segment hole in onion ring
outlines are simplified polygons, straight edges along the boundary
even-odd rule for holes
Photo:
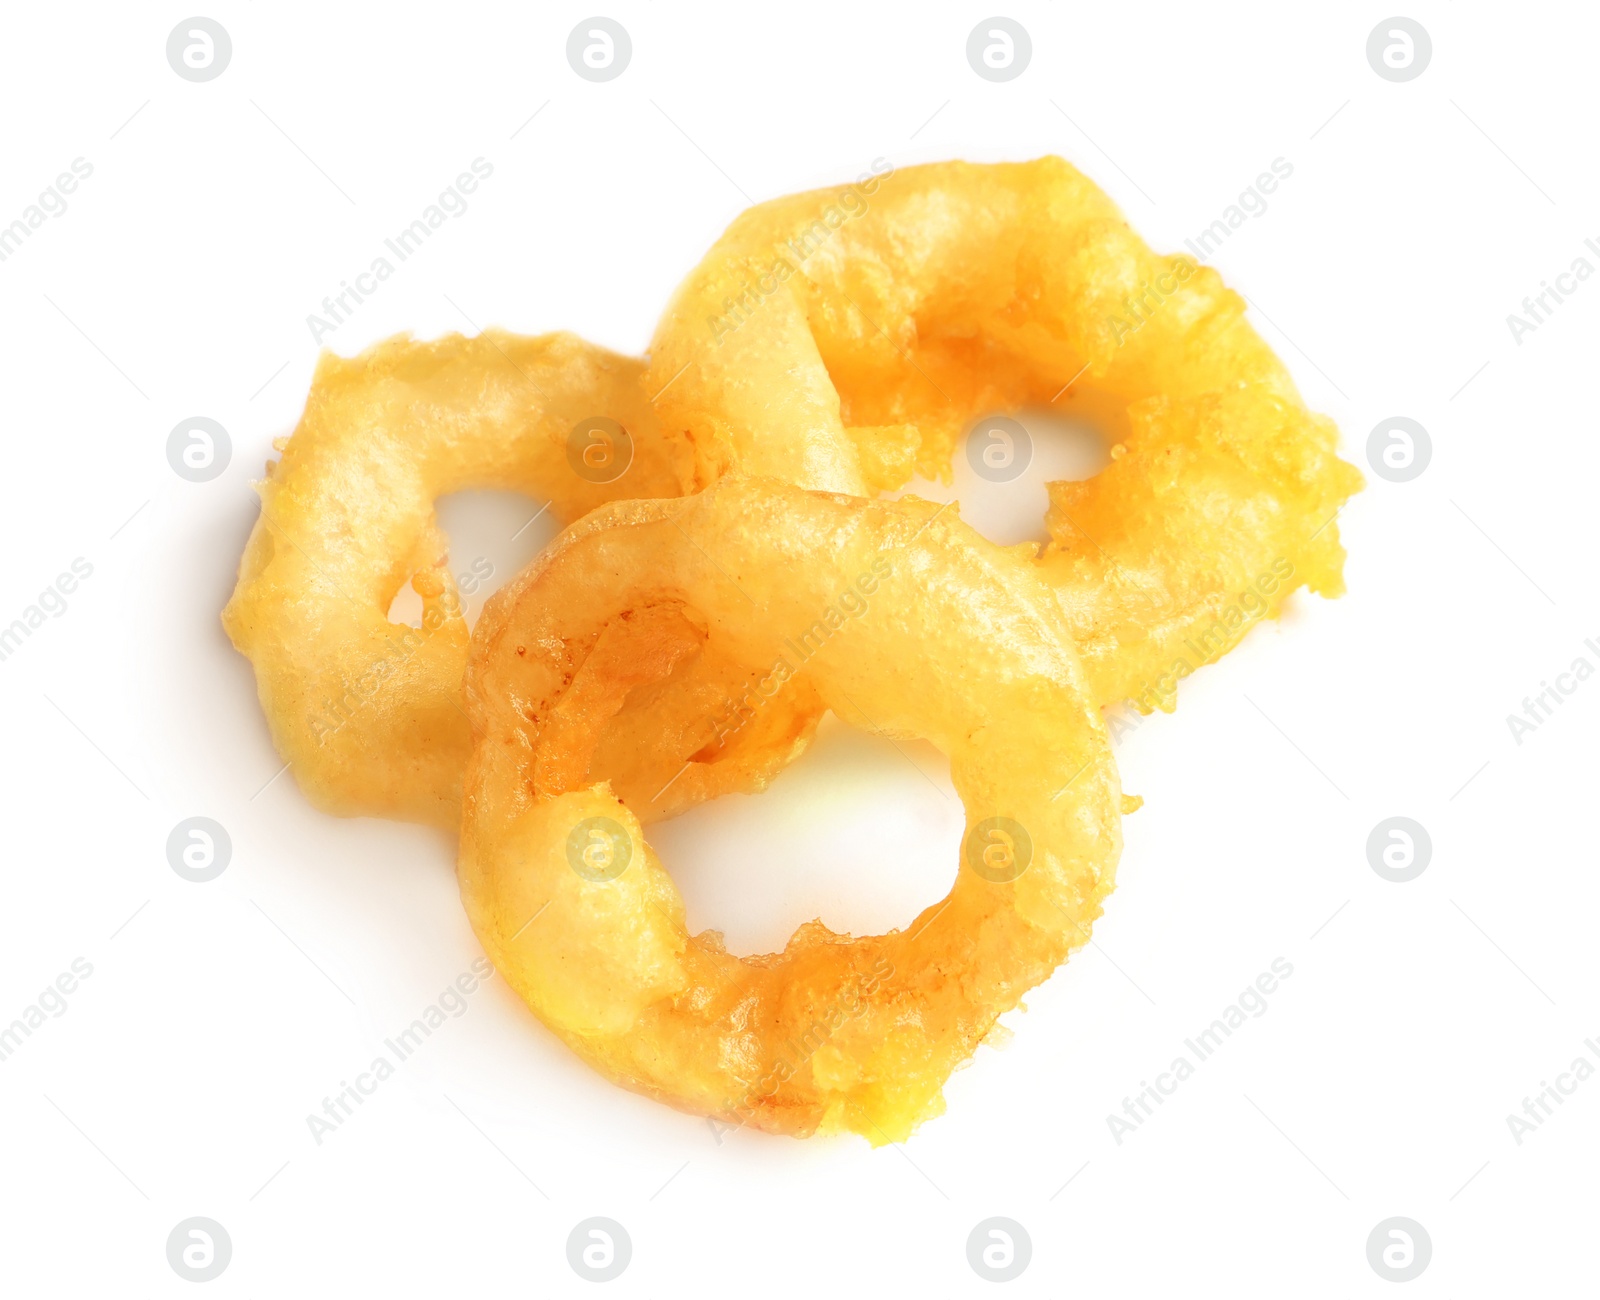
[[[940,502],[960,501],[962,517],[986,538],[1002,545],[1050,540],[1044,520],[1049,503],[1046,484],[1053,481],[1080,481],[1092,478],[1108,464],[1110,441],[1094,421],[1073,412],[1030,407],[1013,412],[992,412],[975,420],[957,447],[952,465],[954,481],[948,485],[916,475],[896,497],[909,493]]]
[[[964,823],[961,803],[949,780],[949,760],[925,741],[874,736],[853,728],[830,713],[822,722],[810,749],[759,795],[730,794],[650,828],[651,842],[685,900],[689,931],[720,930],[729,951],[741,956],[779,952],[801,925],[816,918],[839,933],[876,934],[902,927],[950,891],[952,862],[958,860]],[[759,864],[759,878],[752,879],[752,864]]]
[[[440,527],[449,539],[450,566],[460,593],[464,615],[469,628],[475,625],[487,598],[519,572],[560,530],[559,524],[544,504],[512,490],[465,490],[442,497],[434,505]],[[408,578],[392,602],[388,616],[392,622],[421,627],[423,602]]]
[[[805,490],[753,476],[729,475],[702,493],[678,500],[616,502],[579,520],[491,602],[475,633],[463,693],[475,742],[465,771],[459,881],[473,929],[505,979],[541,1019],[608,1078],[688,1110],[779,1133],[856,1131],[875,1143],[902,1140],[943,1106],[941,1087],[1005,1013],[1082,945],[1112,886],[1120,844],[1120,790],[1108,745],[1057,598],[1022,548],[995,548],[951,512],[925,501],[886,502]],[[924,737],[948,757],[965,824],[950,894],[882,935],[844,936],[823,925],[802,925],[779,953],[739,960],[714,933],[690,933],[681,894],[646,835],[646,827],[714,795],[769,786],[784,764],[725,772],[745,737],[779,725],[793,737],[783,757],[796,758],[821,705],[888,738]],[[710,768],[669,762],[705,747],[705,728],[685,729],[676,690],[646,718],[628,704],[695,664],[731,706],[716,730],[733,733]],[[654,745],[650,787],[636,761],[604,783],[589,781],[592,760],[621,740]],[[809,1053],[797,1067],[789,1044],[810,1036]]]

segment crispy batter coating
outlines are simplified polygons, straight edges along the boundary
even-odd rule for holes
[[[643,362],[599,349],[567,333],[531,338],[491,331],[470,340],[456,334],[429,343],[393,338],[350,360],[323,354],[300,423],[261,483],[262,510],[241,562],[238,585],[222,617],[235,646],[251,660],[275,744],[313,804],[338,815],[378,815],[455,827],[470,734],[459,696],[470,640],[433,502],[467,487],[512,489],[549,502],[556,518],[569,521],[612,499],[676,495],[678,482],[641,385]],[[635,783],[665,783],[676,769],[697,697],[688,690],[635,721],[634,747],[606,771]],[[706,790],[757,788],[807,741],[817,715],[776,718],[715,773]],[[612,482],[594,482],[574,468],[568,442],[573,427],[595,416],[615,420],[633,439],[633,462]],[[420,628],[392,623],[387,611],[409,577],[424,603]],[[692,791],[675,787],[655,814],[679,811]]]
[[[1111,439],[1111,467],[1084,483],[1053,483],[1040,569],[1061,596],[1098,700],[1171,709],[1178,679],[1218,656],[1301,585],[1331,598],[1342,591],[1343,550],[1333,516],[1362,479],[1335,455],[1336,427],[1305,407],[1286,369],[1245,319],[1245,303],[1208,267],[1151,252],[1104,193],[1059,157],[1016,164],[939,163],[765,203],[741,214],[677,292],[654,337],[650,382],[664,433],[688,452],[686,490],[696,490],[734,470],[858,496],[902,486],[914,471],[948,481],[953,449],[976,416],[1046,404],[1088,415]]]
[[[300,424],[260,488],[263,505],[223,622],[252,663],[275,742],[311,801],[331,811],[461,826],[460,886],[473,926],[499,970],[541,1019],[607,1078],[691,1112],[778,1133],[859,1132],[875,1144],[903,1139],[943,1107],[942,1085],[1008,1011],[1085,941],[1115,878],[1123,800],[1098,706],[1130,698],[1143,710],[1173,707],[1178,680],[1227,650],[1301,585],[1332,597],[1343,589],[1336,513],[1361,480],[1335,453],[1337,430],[1312,412],[1213,270],[1149,251],[1100,190],[1058,158],[1023,164],[924,166],[759,206],[741,216],[680,288],[658,328],[650,367],[563,335],[391,340],[350,361],[323,356]],[[951,895],[889,935],[851,938],[811,921],[777,954],[737,958],[714,931],[689,935],[681,899],[642,828],[723,792],[759,789],[798,754],[826,708],[871,731],[926,738],[945,752],[968,819]],[[1082,412],[1109,435],[1110,465],[1088,482],[1051,484],[1045,545],[997,548],[931,502],[872,500],[920,473],[941,476],[974,416],[1052,403]],[[439,496],[471,487],[511,488],[544,500],[569,527],[487,610],[469,639],[433,506]],[[629,432],[634,456],[625,475],[603,475],[571,446],[574,427],[601,416]],[[390,623],[389,605],[408,578],[424,600],[421,628]]]
[[[1120,854],[1120,789],[1109,745],[1056,599],[1026,556],[985,541],[945,508],[915,498],[873,502],[734,475],[690,499],[612,504],[574,524],[489,605],[475,633],[466,694],[474,735],[464,802],[459,880],[470,919],[495,964],[539,1017],[606,1077],[691,1112],[775,1132],[854,1131],[877,1143],[904,1139],[921,1120],[942,1111],[942,1083],[1010,1008],[1087,938]],[[694,663],[726,689],[734,737],[797,694],[811,694],[851,723],[888,734],[924,737],[947,753],[969,824],[951,895],[891,934],[851,939],[812,921],[778,955],[731,956],[717,933],[687,934],[681,897],[643,836],[634,796],[600,778],[621,702],[666,690]],[[677,779],[701,781],[704,753]]]

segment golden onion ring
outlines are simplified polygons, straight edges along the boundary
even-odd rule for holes
[[[382,816],[455,827],[470,733],[459,698],[470,638],[433,505],[438,497],[467,488],[505,488],[548,500],[555,517],[567,522],[614,498],[676,495],[678,482],[642,388],[643,362],[599,349],[567,333],[528,338],[492,330],[473,339],[454,335],[430,343],[392,338],[351,359],[322,355],[302,419],[258,489],[263,503],[222,620],[234,644],[255,666],[259,693],[277,748],[312,803],[333,814]],[[663,816],[722,789],[756,789],[806,742],[818,716],[815,707],[749,729],[700,787],[679,783],[653,809]],[[684,716],[705,697],[680,690],[668,715],[645,706],[623,712],[632,746],[611,774],[653,789],[677,770],[686,735],[712,734],[707,719]],[[390,605],[408,578],[424,603],[419,628],[390,621]],[[631,463],[622,464],[631,437]]]
[[[466,691],[475,739],[466,779],[459,874],[466,910],[493,963],[542,1020],[607,1078],[691,1112],[778,1133],[852,1130],[877,1143],[904,1139],[918,1122],[942,1111],[941,1085],[1009,1009],[1081,944],[1111,887],[1120,847],[1120,790],[1106,735],[1056,600],[1025,555],[987,543],[946,508],[913,498],[879,503],[735,475],[688,499],[612,504],[571,526],[512,585],[493,596],[475,633]],[[866,729],[927,739],[946,753],[969,820],[953,891],[903,930],[864,939],[833,933],[818,921],[802,926],[781,954],[737,958],[713,931],[689,935],[679,894],[643,835],[639,817],[593,769],[609,741],[607,717],[656,675],[668,690],[686,640],[731,679],[759,678],[762,712],[800,689]]]
[[[731,470],[859,496],[902,486],[914,471],[948,481],[954,447],[977,415],[1042,405],[1083,412],[1108,433],[1111,466],[1086,482],[1052,483],[1040,567],[1067,609],[1097,700],[1171,709],[1178,679],[1221,654],[1302,585],[1331,598],[1343,591],[1343,553],[1334,516],[1362,479],[1335,455],[1335,425],[1306,409],[1286,369],[1245,319],[1245,303],[1208,267],[1151,252],[1107,196],[1063,159],[1011,164],[934,163],[758,205],[739,216],[678,290],[654,336],[650,381],[663,431],[687,452],[685,491],[698,490]]]

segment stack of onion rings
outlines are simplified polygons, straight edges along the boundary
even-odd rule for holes
[[[470,637],[433,503],[440,497],[466,488],[502,488],[546,499],[557,519],[572,520],[613,499],[677,495],[677,481],[641,385],[642,363],[592,346],[567,333],[531,339],[491,330],[473,340],[454,335],[429,344],[394,338],[349,361],[324,353],[301,421],[258,488],[263,504],[222,619],[234,645],[255,664],[259,695],[279,752],[311,801],[338,815],[377,815],[453,828],[458,824],[461,778],[471,739],[460,696]],[[766,718],[693,782],[675,782],[654,812],[664,817],[721,792],[759,789],[805,746],[820,714],[815,707]],[[619,724],[630,741],[625,758],[629,782],[655,790],[714,736],[703,686],[654,707],[629,708]],[[419,627],[391,622],[389,608],[408,578],[424,603]],[[628,463],[595,464],[607,426],[631,453]]]
[[[537,1015],[608,1078],[692,1112],[779,1133],[855,1131],[875,1142],[901,1140],[942,1106],[942,1083],[1021,997],[1085,941],[1115,875],[1123,801],[1099,705],[1171,709],[1179,679],[1227,650],[1299,586],[1337,596],[1344,558],[1334,517],[1361,478],[1335,455],[1336,429],[1306,409],[1284,369],[1211,269],[1150,253],[1101,192],[1065,162],[924,166],[757,206],[738,219],[673,297],[646,365],[565,336],[389,341],[350,361],[323,357],[303,419],[261,486],[263,507],[223,622],[252,663],[276,744],[308,796],[325,810],[460,826],[462,899],[488,955]],[[858,940],[810,922],[779,955],[737,958],[714,932],[688,934],[679,897],[641,828],[726,791],[760,789],[803,750],[826,709],[870,730],[926,738],[946,752],[969,819],[955,889],[903,931]],[[955,445],[975,415],[1065,400],[1100,424],[1111,441],[1111,465],[1088,482],[1051,484],[1045,545],[1001,548],[929,502],[872,500],[918,473],[947,478]],[[547,500],[568,529],[488,606],[469,643],[433,502],[464,487],[509,487]],[[598,427],[629,453],[619,473],[599,472],[581,435]],[[389,605],[408,579],[424,601],[420,629],[390,622]]]
[[[938,163],[761,204],[738,218],[678,290],[654,336],[651,375],[662,432],[688,452],[687,492],[735,470],[858,495],[902,486],[914,471],[948,481],[956,441],[985,412],[1064,402],[1090,415],[1111,440],[1111,466],[1085,483],[1054,483],[1040,568],[1066,606],[1097,699],[1171,709],[1178,679],[1219,655],[1243,634],[1225,613],[1251,591],[1252,621],[1274,615],[1298,585],[1331,597],[1341,593],[1343,552],[1334,515],[1362,480],[1336,456],[1337,429],[1305,408],[1286,369],[1244,318],[1245,303],[1208,267],[1151,252],[1104,193],[1059,157],[1018,164]]]

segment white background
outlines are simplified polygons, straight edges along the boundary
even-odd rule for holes
[[[16,218],[78,156],[94,174],[0,269],[6,478],[0,624],[17,616],[78,556],[94,573],[0,669],[9,816],[0,942],[0,1023],[82,957],[94,973],[0,1070],[0,1287],[7,1295],[191,1295],[164,1258],[171,1227],[194,1214],[223,1223],[234,1248],[215,1295],[587,1295],[564,1255],[568,1231],[593,1214],[625,1225],[634,1257],[611,1294],[988,1293],[965,1260],[968,1231],[993,1214],[1024,1224],[1034,1248],[1015,1295],[1381,1295],[1391,1288],[1366,1262],[1368,1232],[1394,1214],[1423,1223],[1434,1249],[1415,1296],[1500,1296],[1592,1288],[1600,1080],[1591,1080],[1519,1146],[1505,1120],[1598,1036],[1592,681],[1519,747],[1504,720],[1600,636],[1592,571],[1593,365],[1600,284],[1590,281],[1519,347],[1505,317],[1600,237],[1593,68],[1600,23],[1577,6],[1425,4],[1406,10],[1432,34],[1432,65],[1405,85],[1379,79],[1364,52],[1383,6],[1011,4],[1035,47],[1028,71],[1005,85],[974,76],[964,46],[986,5],[610,5],[634,42],[627,72],[600,86],[573,75],[564,48],[583,6],[223,3],[204,10],[232,34],[232,64],[206,85],[177,78],[163,52],[183,7],[8,5],[0,48],[0,223]],[[672,287],[746,203],[856,176],[874,160],[1020,159],[1060,152],[1105,186],[1153,246],[1176,251],[1281,156],[1294,174],[1213,259],[1363,469],[1368,431],[1398,413],[1431,431],[1433,462],[1411,483],[1370,482],[1343,514],[1349,596],[1303,598],[1117,745],[1126,789],[1144,795],[1096,941],[1007,1019],[1016,1037],[950,1080],[947,1111],[901,1148],[730,1134],[610,1086],[576,1061],[495,979],[320,1147],[305,1121],[480,954],[457,901],[448,838],[409,826],[319,816],[277,769],[252,682],[217,621],[256,508],[248,485],[300,411],[317,351],[304,320],[478,156],[494,176],[328,343],[347,355],[397,330],[564,329],[637,352]],[[832,731],[764,796],[722,800],[657,835],[696,926],[723,927],[736,951],[768,950],[808,917],[860,932],[901,924],[948,889],[961,822],[937,757]],[[1106,1120],[1278,956],[1295,972],[1248,1025],[1119,1147]],[[451,503],[459,555],[514,572],[521,502]],[[163,451],[173,424],[196,413],[221,421],[234,442],[228,471],[204,485],[177,478]],[[227,826],[234,858],[215,883],[185,883],[166,864],[167,832],[193,814]],[[1364,850],[1374,824],[1399,813],[1429,828],[1433,861],[1411,884],[1380,880]],[[999,532],[995,501],[969,501],[969,516]]]

